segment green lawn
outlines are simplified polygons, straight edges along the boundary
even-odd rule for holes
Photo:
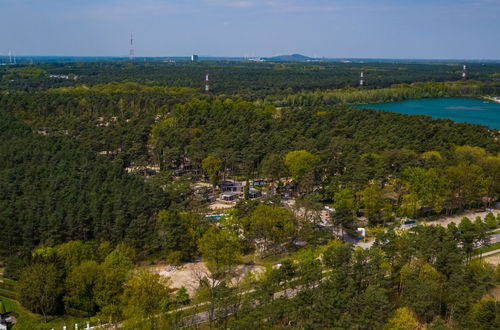
[[[0,297],[4,297],[12,299],[16,299],[16,293],[12,291],[0,288]]]
[[[52,316],[48,318],[48,322],[45,323],[43,316],[31,312],[25,308],[16,300],[0,296],[0,299],[8,311],[11,311],[11,315],[15,316],[17,320],[17,324],[12,327],[13,330],[39,330],[61,329],[65,324],[68,329],[74,329],[74,324],[79,323],[79,329],[84,329],[86,324],[85,323],[88,319],[72,317],[70,316]]]
[[[6,312],[10,312],[14,310],[16,308],[14,300],[9,299],[4,297],[0,297],[0,302],[2,302],[5,308]]]

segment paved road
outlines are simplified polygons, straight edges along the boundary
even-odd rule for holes
[[[490,243],[495,243],[500,242],[500,233],[496,233],[490,236]]]
[[[185,317],[182,322],[184,327],[195,326],[200,324],[205,323],[210,321],[210,314],[207,310],[196,314]],[[314,288],[319,286],[320,280],[318,283],[311,286],[299,286],[280,291],[273,294],[273,299],[277,299],[281,297],[293,298],[301,291],[307,288]],[[234,304],[223,308],[216,308],[214,312],[214,318],[217,319],[222,317],[226,317],[231,315],[237,310],[238,306]],[[250,290],[243,293],[243,294],[247,294],[256,290]],[[257,300],[252,303],[256,307],[258,304]],[[330,272],[325,270],[321,272],[324,274]],[[323,277],[322,280],[326,278],[327,277]],[[207,305],[210,303],[203,303]]]
[[[482,254],[481,253],[481,257],[485,257],[499,253],[500,253],[500,249],[497,249],[497,250],[486,252]]]

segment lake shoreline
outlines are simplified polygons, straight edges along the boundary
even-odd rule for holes
[[[485,100],[491,101],[496,103],[500,103],[500,97],[495,97],[485,96],[480,97]]]
[[[484,96],[478,97],[438,97],[409,99],[401,101],[381,103],[359,104],[352,106],[359,109],[370,109],[397,113],[409,115],[426,115],[438,119],[448,119],[458,123],[460,122],[484,126],[492,130],[500,130],[500,102],[497,102],[495,97]]]
[[[429,97],[421,97],[411,98],[394,101],[387,102],[381,101],[377,101],[366,103],[346,103],[346,105],[355,107],[358,106],[376,105],[383,104],[387,104],[400,103],[410,101],[419,100],[442,99],[461,99],[480,100],[485,101],[483,100],[491,101],[495,103],[500,103],[500,97],[480,96],[446,96],[440,97],[433,96]],[[494,101],[497,99],[499,101]]]

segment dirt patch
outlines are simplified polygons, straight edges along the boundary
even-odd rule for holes
[[[216,202],[209,205],[209,207],[210,209],[215,211],[219,210],[223,210],[227,209],[232,208],[236,205],[235,204],[231,204],[222,202]]]
[[[189,295],[193,297],[196,290],[198,288],[200,279],[210,274],[204,262],[196,262],[192,263],[188,263],[181,266],[175,267],[169,265],[157,266],[153,266],[150,270],[166,277],[169,277],[171,281],[171,287],[177,289],[183,287],[185,287]],[[231,282],[236,283],[242,280],[247,272],[251,272],[260,273],[264,271],[264,267],[255,265],[240,265],[236,267],[236,275]]]
[[[498,253],[484,258],[485,261],[490,264],[496,266],[500,264],[500,253]]]
[[[495,300],[499,301],[500,299],[500,286],[498,285],[495,286],[495,287],[488,292],[488,296],[490,296],[494,298]]]
[[[177,289],[185,287],[189,295],[193,296],[195,292],[199,285],[199,274],[203,274],[208,272],[208,270],[203,262],[196,262],[194,263],[188,263],[181,266],[174,267],[169,265],[155,266],[150,269],[152,271],[166,277],[169,277],[171,281],[171,287]]]
[[[444,217],[440,219],[428,222],[429,225],[439,225],[445,227],[452,222],[457,224],[461,221],[463,217],[466,217],[473,221],[479,216],[480,217],[484,220],[484,219],[488,213],[490,213],[489,211],[480,212],[476,211],[467,211],[458,215]],[[500,210],[493,210],[490,212],[493,213],[496,217],[500,212]]]

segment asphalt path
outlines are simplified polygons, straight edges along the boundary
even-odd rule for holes
[[[500,233],[496,233],[490,236],[490,242],[491,244],[495,243],[500,242]]]

